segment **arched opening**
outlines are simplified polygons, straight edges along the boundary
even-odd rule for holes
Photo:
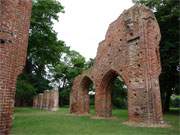
[[[128,114],[127,111],[128,106],[127,99],[127,87],[124,82],[122,78],[119,76],[114,77],[116,78],[112,78],[111,83],[112,83],[111,86],[112,84],[111,90],[111,94],[112,110],[112,115],[117,117],[121,117],[121,119],[123,115],[123,118],[128,116],[126,115]]]
[[[85,113],[94,113],[94,109],[95,93],[95,87],[93,83],[93,82],[89,77],[85,76],[82,80],[81,84],[82,94],[82,105],[83,111],[81,112]],[[92,112],[91,111],[92,109]]]
[[[104,93],[105,93],[105,105],[104,103],[105,109],[104,107],[105,115],[103,116],[107,117],[116,116],[118,117],[123,115],[123,116],[127,117],[127,110],[124,110],[128,108],[128,104],[127,101],[128,101],[127,97],[127,93],[128,91],[124,81],[120,75],[116,71],[112,70],[111,70],[109,71],[108,71],[104,77],[103,77],[101,85],[102,88]],[[120,111],[119,109],[123,109],[123,110]]]

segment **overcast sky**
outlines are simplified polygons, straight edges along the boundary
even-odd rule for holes
[[[55,24],[54,28],[57,33],[58,31],[58,38],[64,41],[65,41],[66,45],[71,47],[71,49],[77,51],[86,58],[87,61],[90,58],[94,58],[96,55],[98,44],[98,43],[104,39],[108,26],[108,25],[116,19],[117,19],[119,15],[123,12],[123,10],[127,9],[133,5],[131,0],[59,0],[61,3],[65,8],[65,12],[64,14],[60,14],[59,22]]]

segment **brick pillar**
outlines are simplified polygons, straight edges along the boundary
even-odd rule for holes
[[[49,110],[52,111],[57,111],[59,107],[59,94],[58,90],[51,90],[50,93],[50,98],[49,102],[50,100],[49,106]]]
[[[103,87],[98,86],[96,90],[95,101],[95,106],[96,116],[99,117],[110,117],[111,115],[107,113],[106,112],[106,99],[107,101],[106,97],[105,93],[107,93],[103,90],[106,90],[101,88]]]
[[[34,108],[37,108],[38,106],[38,96],[37,95],[33,98],[35,99],[34,104]]]
[[[46,98],[45,91],[43,94],[43,98],[42,109],[46,109],[45,108],[46,104],[45,106],[46,102]]]
[[[36,104],[36,96],[34,96],[33,99],[33,108],[35,108]]]
[[[40,93],[39,96],[39,108],[42,109],[43,109],[43,93]]]
[[[90,111],[90,98],[88,92],[89,92],[88,88],[91,83],[93,83],[91,79],[90,78],[90,77],[82,75],[82,76],[80,75],[76,77],[73,83],[73,87],[71,92],[70,95],[70,112],[73,113],[85,115],[89,113]]]
[[[59,91],[57,90],[53,90],[54,102],[53,108],[52,111],[57,111],[59,108]]]
[[[73,85],[70,95],[70,113],[78,113],[79,111],[79,106],[78,102],[79,102],[78,98],[79,88],[78,90],[80,83],[79,85],[80,81],[79,80],[80,76],[78,76],[74,79],[73,84]]]
[[[37,98],[37,107],[39,110],[40,103],[39,105],[40,101],[40,97],[38,93]]]
[[[15,93],[16,81],[17,77],[22,70],[26,59],[26,55],[28,36],[29,24],[30,20],[31,6],[31,0],[21,1],[23,0],[0,0],[0,135],[5,135],[9,134],[11,126],[12,126],[12,119],[14,104]]]
[[[45,100],[45,105],[44,109],[47,110],[48,110],[49,102],[49,90],[45,90],[44,92]]]
[[[48,93],[48,98],[49,96],[48,100],[49,98],[48,110],[51,110],[52,106],[52,91],[51,89]]]
[[[102,82],[97,85],[97,86],[95,98],[96,98],[95,103],[96,116],[99,117],[111,117],[112,115],[112,104],[111,100],[112,86],[112,79],[116,78],[118,75],[119,74],[115,71],[111,70],[107,72],[104,76],[101,81]]]

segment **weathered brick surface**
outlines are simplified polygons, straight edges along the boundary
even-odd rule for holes
[[[36,108],[43,109],[51,111],[57,111],[59,107],[59,94],[58,90],[45,90],[44,93],[41,93],[36,96],[34,96],[33,101],[33,107]]]
[[[38,96],[36,95],[33,99],[33,106],[34,108],[38,108]]]
[[[88,87],[91,80],[94,83],[96,91],[95,100],[95,109],[97,117],[109,117],[112,115],[111,92],[111,82],[114,77],[120,76],[128,87],[128,118],[130,122],[138,122],[151,123],[159,123],[163,120],[162,116],[161,101],[160,97],[159,80],[159,75],[161,71],[160,61],[159,54],[159,42],[161,37],[159,27],[155,17],[152,11],[146,7],[142,5],[136,5],[131,8],[123,12],[118,19],[111,23],[106,34],[105,40],[102,41],[99,45],[95,62],[94,66],[89,70],[76,77],[74,81],[70,97],[70,112],[73,113],[82,114],[89,113],[89,104]]]
[[[49,110],[52,111],[57,111],[59,107],[59,94],[58,90],[51,90],[50,93],[49,106]]]
[[[49,95],[48,97],[49,92],[50,91],[46,90],[44,92],[44,98],[43,105],[44,103],[43,108],[47,110],[48,110],[49,100]]]
[[[31,0],[0,0],[0,134],[3,135],[9,134],[10,129],[12,125],[12,118],[14,102],[15,92],[16,83],[16,79],[19,74],[22,70],[26,59],[26,55],[28,36],[29,24],[30,20],[31,8],[32,5]]]
[[[43,93],[40,93],[39,96],[39,108],[42,109],[43,109]]]

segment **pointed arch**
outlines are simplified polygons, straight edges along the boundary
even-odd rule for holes
[[[119,76],[120,77],[120,81],[125,82],[121,75],[115,70],[111,69],[110,70],[106,72],[106,73],[103,77],[99,86],[97,89],[96,98],[96,115],[102,117],[111,117],[112,115],[112,99],[111,99],[113,81],[115,79]]]
[[[84,75],[86,76],[83,76],[80,82],[80,87],[79,100],[80,98],[79,102],[80,100],[79,106],[81,115],[82,114],[86,114],[90,113],[90,101],[89,88],[92,83],[92,85],[94,84],[92,79],[88,76]]]

